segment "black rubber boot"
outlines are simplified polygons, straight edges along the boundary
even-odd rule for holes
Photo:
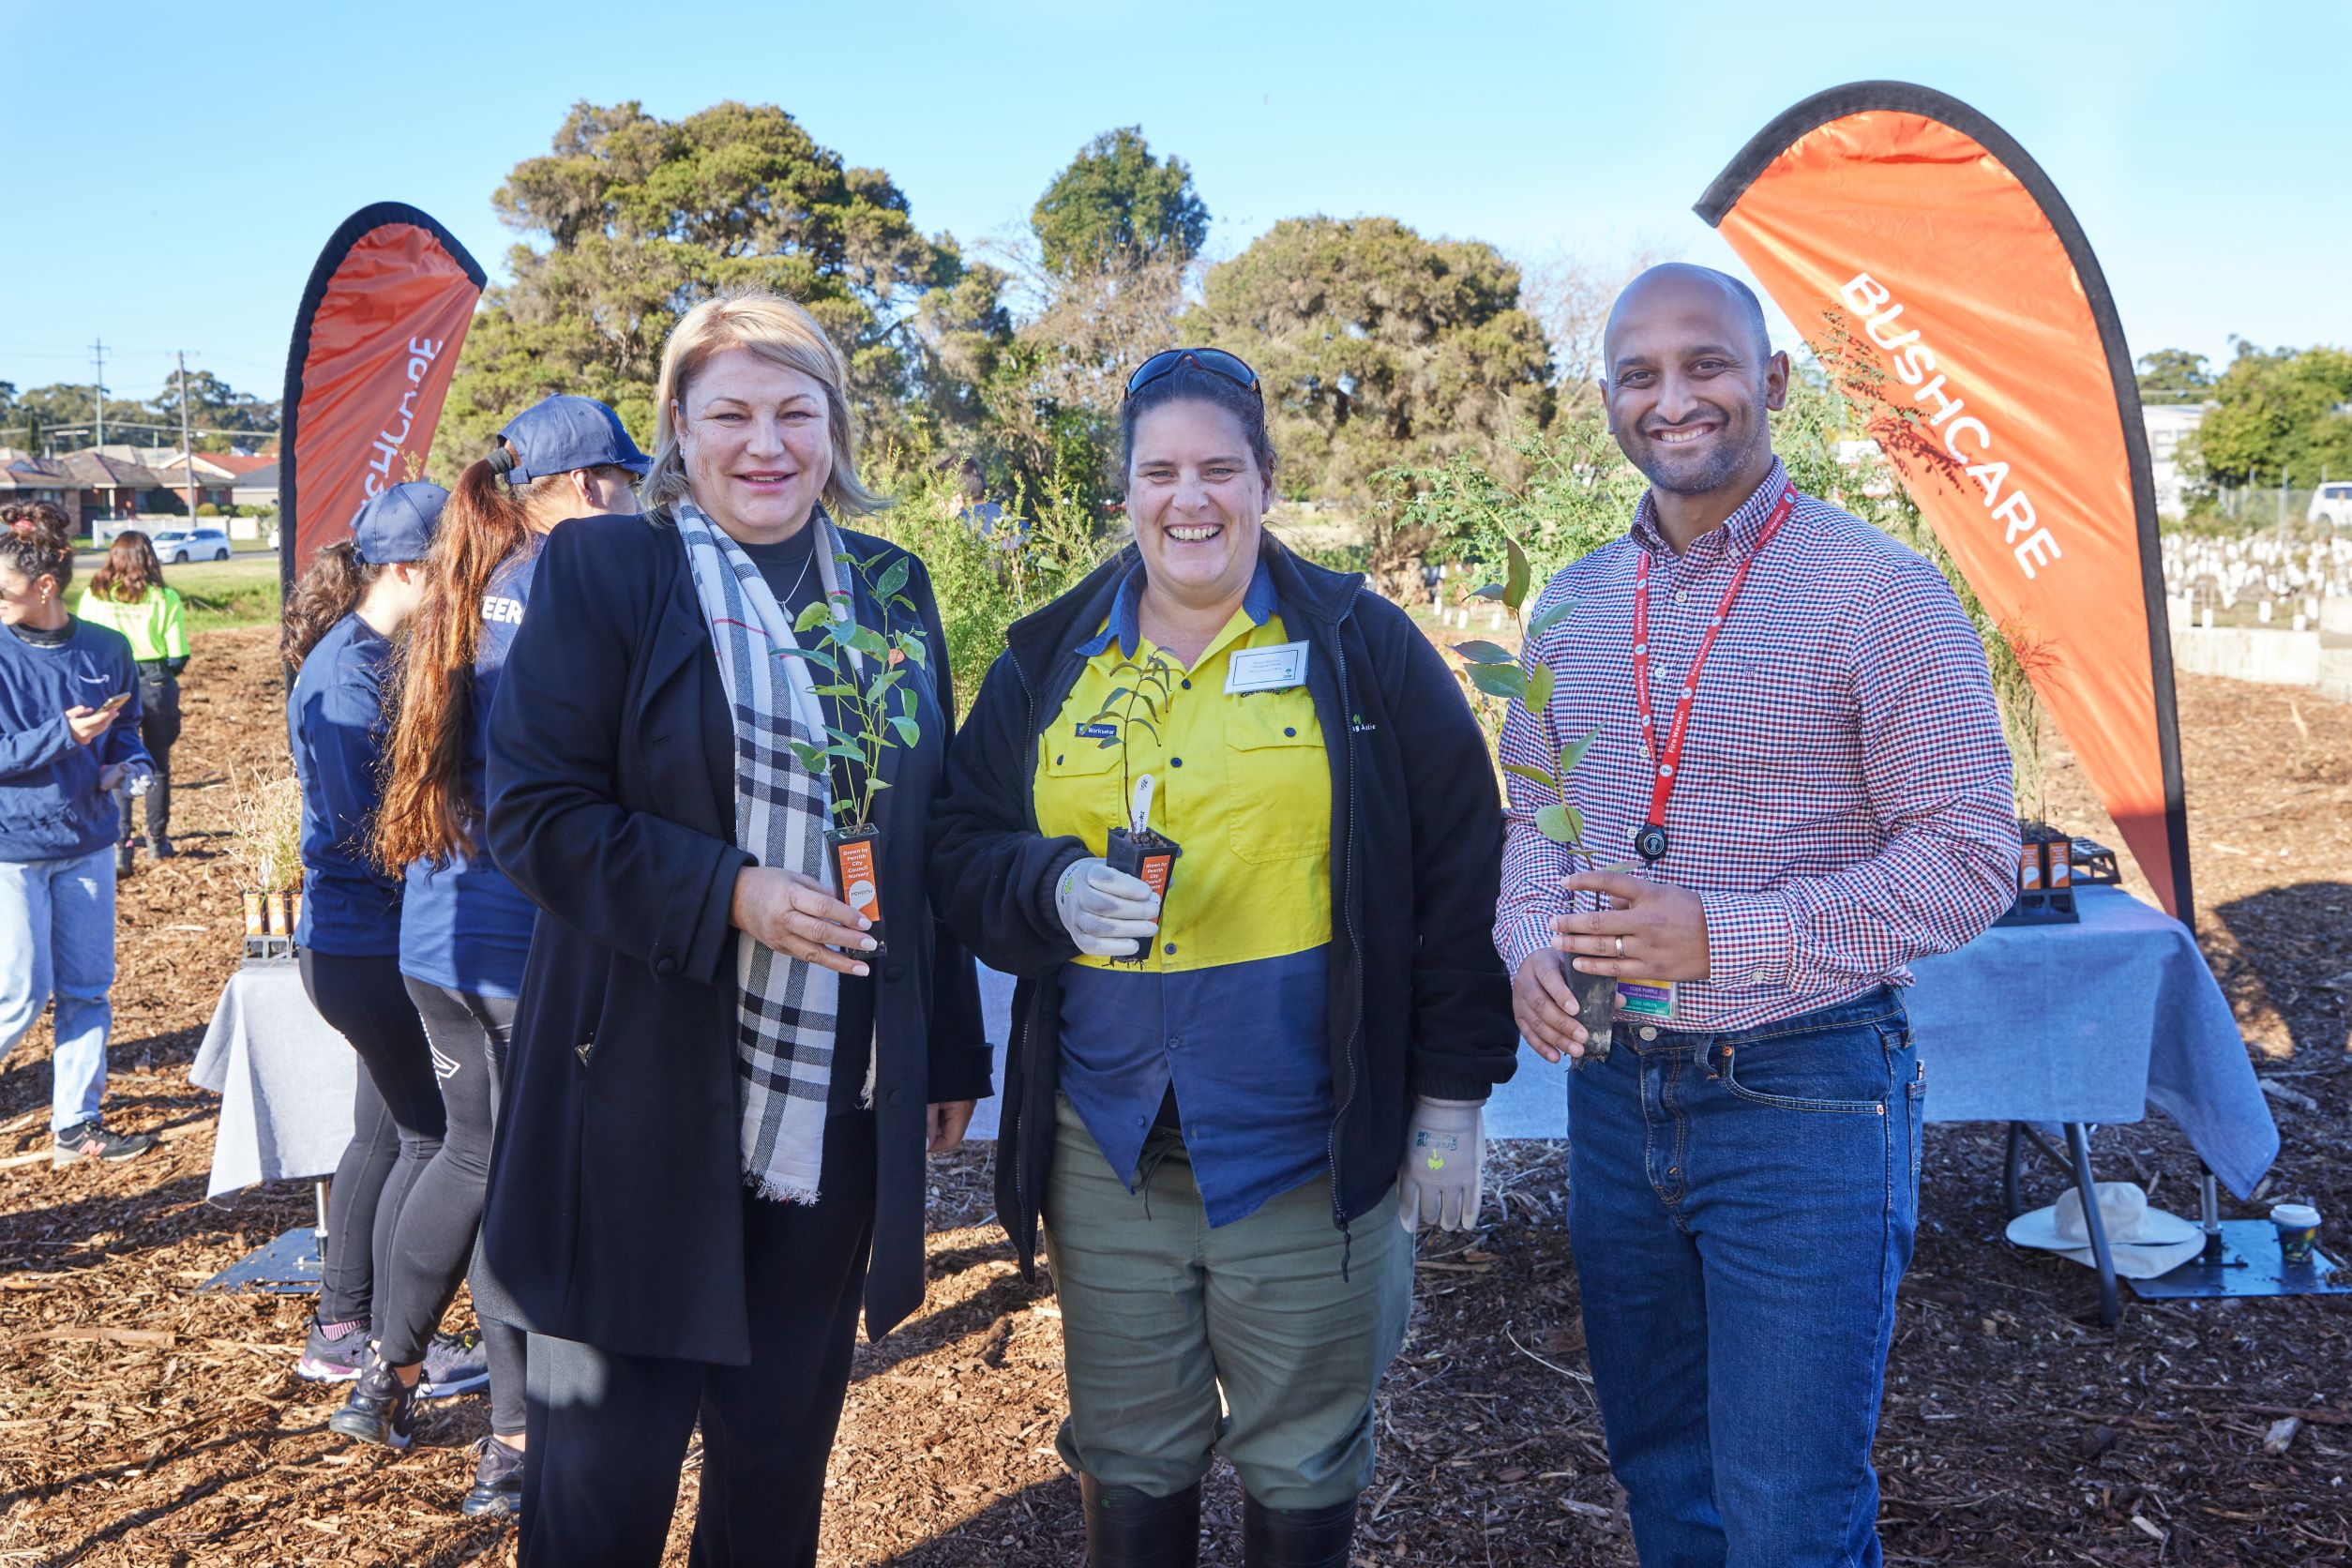
[[[1106,1485],[1090,1476],[1080,1475],[1087,1558],[1093,1568],[1195,1568],[1199,1556],[1200,1491],[1198,1484],[1168,1498],[1154,1498],[1136,1487]]]
[[[1245,1495],[1244,1513],[1244,1560],[1248,1568],[1347,1568],[1358,1505],[1357,1499],[1318,1509],[1289,1510],[1267,1508]]]

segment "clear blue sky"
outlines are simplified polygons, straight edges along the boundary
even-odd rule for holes
[[[1609,255],[1642,243],[1715,264],[1737,264],[1689,207],[1722,165],[1775,113],[1816,89],[1868,76],[1913,79],[1973,102],[2040,159],[2074,208],[2107,270],[2134,354],[2176,344],[2224,359],[2232,333],[2266,344],[2352,343],[2352,204],[2344,200],[2344,67],[2352,56],[2352,6],[1968,4],[1394,5],[1023,3],[997,5],[530,4],[119,8],[95,25],[83,6],[0,0],[9,200],[0,250],[0,378],[23,387],[88,377],[92,339],[117,345],[107,380],[117,397],[157,392],[177,347],[241,389],[275,395],[298,294],[320,246],[339,219],[370,200],[405,199],[439,216],[495,275],[513,236],[492,216],[490,196],[514,161],[543,151],[571,101],[636,99],[669,117],[729,98],[779,103],[851,162],[887,169],[925,230],[970,240],[1016,227],[1051,174],[1093,133],[1139,122],[1155,149],[1188,159],[1226,255],[1284,216],[1394,214],[1426,234],[1485,239],[1522,258],[1569,247]]]

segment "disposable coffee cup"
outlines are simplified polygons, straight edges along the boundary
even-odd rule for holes
[[[2283,1203],[2273,1207],[2270,1217],[2278,1231],[2283,1263],[2308,1266],[2312,1262],[2322,1217],[2314,1207],[2299,1203]]]

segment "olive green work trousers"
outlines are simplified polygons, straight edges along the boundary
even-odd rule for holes
[[[1322,1508],[1357,1496],[1374,1471],[1373,1394],[1404,1338],[1410,1309],[1414,1243],[1399,1225],[1395,1192],[1351,1224],[1351,1245],[1333,1221],[1328,1183],[1312,1180],[1232,1224],[1210,1228],[1181,1136],[1157,1128],[1145,1145],[1135,1193],[1125,1189],[1067,1099],[1057,1095],[1057,1143],[1044,1206],[1048,1250],[1062,1312],[1070,1414],[1058,1434],[1058,1450],[1073,1470],[1164,1498],[1199,1482],[1221,1452],[1260,1505],[1280,1509]]]

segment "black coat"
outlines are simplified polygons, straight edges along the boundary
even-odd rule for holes
[[[736,933],[728,921],[733,881],[752,858],[734,845],[733,738],[719,670],[683,550],[672,528],[627,516],[569,520],[549,537],[492,713],[488,761],[488,841],[498,866],[541,907],[522,986],[482,1227],[486,1261],[521,1327],[626,1352],[741,1364],[749,1359],[752,1304],[745,1300],[736,1072]],[[903,592],[918,605],[933,657],[912,683],[921,696],[919,746],[887,751],[878,812],[885,956],[876,966],[878,1167],[874,1245],[864,1306],[875,1337],[914,1311],[924,1296],[925,1107],[989,1093],[989,1063],[971,957],[931,919],[924,878],[924,828],[939,788],[953,709],[943,640],[927,575],[916,562]],[[846,550],[866,561],[912,558],[882,540],[844,531]]]
[[[1311,643],[1307,682],[1326,740],[1333,786],[1332,928],[1328,1008],[1335,1118],[1329,1133],[1334,1225],[1342,1229],[1386,1197],[1401,1162],[1411,1097],[1482,1100],[1515,1070],[1516,1043],[1507,976],[1491,942],[1504,832],[1499,789],[1482,734],[1453,673],[1403,611],[1364,588],[1362,577],[1331,572],[1274,546],[1267,558],[1287,629]],[[989,966],[1018,977],[996,1168],[998,1210],[1026,1270],[1033,1261],[1039,1207],[1050,1162],[1059,1060],[1059,971],[1078,951],[1055,912],[1053,887],[1068,863],[1103,848],[1038,833],[1033,788],[1040,736],[1057,716],[1085,664],[1077,648],[1101,626],[1134,554],[1128,550],[1053,603],[1015,625],[950,755],[947,792],[934,814],[929,865],[934,900],[950,927]]]

